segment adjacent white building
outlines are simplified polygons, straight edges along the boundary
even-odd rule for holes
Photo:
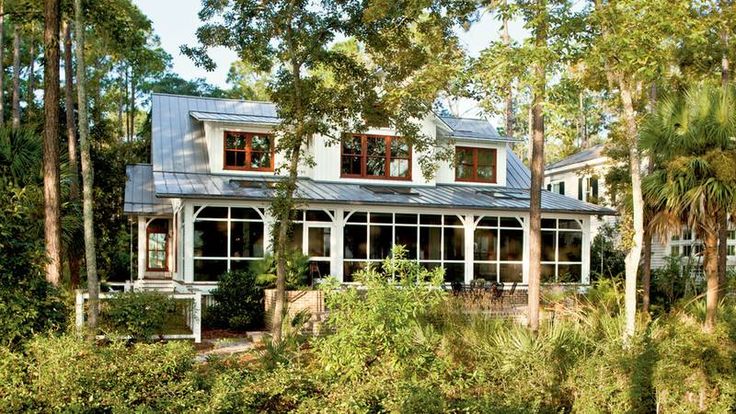
[[[344,283],[352,283],[355,272],[369,262],[380,262],[396,244],[405,245],[411,258],[428,267],[444,266],[447,281],[469,282],[476,278],[525,286],[528,275],[528,251],[529,171],[510,149],[516,140],[502,136],[485,120],[436,116],[431,113],[419,121],[423,134],[455,148],[456,162],[441,164],[433,178],[422,177],[418,161],[423,156],[389,128],[375,128],[359,133],[342,131],[343,141],[335,143],[322,136],[312,136],[308,148],[315,166],[301,168],[296,197],[299,201],[292,238],[293,247],[309,256],[312,277],[334,276]],[[274,220],[269,211],[274,183],[280,180],[278,167],[285,161],[276,151],[273,130],[280,120],[272,103],[157,94],[152,95],[152,164],[128,166],[124,210],[139,226],[137,280],[141,286],[209,290],[223,272],[245,268],[272,250],[270,233]],[[593,198],[576,199],[543,190],[543,282],[588,284],[590,263],[591,221],[614,211],[588,202]]]
[[[611,207],[615,200],[616,194],[608,194],[605,178],[611,166],[611,161],[604,153],[604,145],[600,144],[579,152],[564,159],[546,166],[545,171],[545,186],[549,191],[579,200],[607,207]],[[669,256],[680,257],[683,264],[688,263],[692,264],[696,270],[702,266],[702,244],[689,229],[683,228],[682,232],[665,241],[654,238],[652,246],[652,268],[659,268],[665,265]],[[604,223],[615,224],[617,217],[608,215],[591,218],[591,234],[593,238],[597,235],[599,227]],[[736,265],[736,230],[730,230],[728,238],[728,262],[730,266]]]

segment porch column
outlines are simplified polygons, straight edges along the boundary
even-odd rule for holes
[[[330,266],[331,270],[331,275],[337,278],[338,281],[342,283],[344,276],[344,251],[343,247],[344,243],[344,226],[345,222],[344,217],[344,208],[337,208],[333,211],[335,215],[332,226],[332,233],[330,250],[331,250]]]
[[[467,285],[473,280],[474,276],[473,262],[474,260],[474,241],[475,219],[474,215],[469,214],[464,216],[463,225],[464,223],[464,239],[465,241],[464,246],[465,268],[464,277],[464,281]]]
[[[146,245],[147,239],[146,232],[146,217],[140,216],[137,217],[138,239],[138,245],[137,276],[138,280],[142,280],[144,277],[146,265],[146,258],[147,252]]]
[[[189,203],[184,203],[182,219],[184,225],[183,258],[183,279],[185,283],[193,283],[193,237],[194,233],[193,222],[193,205]]]
[[[591,216],[585,216],[582,220],[582,256],[581,283],[586,284],[590,284],[590,275],[591,257],[590,257],[592,241],[591,224]]]
[[[523,245],[522,268],[523,276],[522,283],[528,285],[529,277],[529,270],[530,258],[529,254],[530,244],[530,235],[529,214],[521,216],[523,217],[523,225],[522,223],[524,237],[523,241]]]
[[[264,253],[273,253],[274,249],[274,243],[273,230],[275,223],[275,219],[271,213],[270,214],[270,209],[266,208],[263,213],[264,221]]]

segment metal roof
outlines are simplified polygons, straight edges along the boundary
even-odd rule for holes
[[[529,211],[529,191],[525,189],[476,185],[442,184],[435,186],[401,186],[342,183],[330,182],[318,182],[305,178],[299,179],[295,198],[302,202],[313,203],[328,203],[352,205],[371,205],[433,207],[448,209],[457,208],[487,210],[518,210]],[[264,201],[270,201],[274,195],[273,184],[281,178],[275,177],[250,177],[230,175],[164,172],[154,172],[153,176],[157,195],[161,197],[193,198],[202,199],[230,199]],[[542,208],[545,212],[578,213],[596,215],[608,215],[616,213],[612,210],[547,191],[542,191]],[[383,190],[395,188],[411,189],[406,193]]]
[[[153,169],[157,171],[177,171],[182,172],[205,173],[209,172],[209,159],[203,126],[201,122],[195,119],[191,113],[196,113],[202,116],[206,114],[220,114],[220,117],[232,115],[269,119],[278,118],[275,104],[268,102],[263,102],[163,94],[152,94],[152,159]]]
[[[583,151],[579,152],[561,160],[551,164],[547,165],[545,169],[550,170],[585,162],[590,161],[603,156],[604,144],[599,144],[594,146]]]
[[[196,111],[190,111],[190,115],[199,121],[229,122],[267,124],[277,124],[280,122],[280,118],[271,116],[258,115],[236,114]]]
[[[481,140],[512,142],[518,141],[517,139],[500,135],[498,132],[487,120],[471,118],[464,118],[448,116],[441,116],[440,119],[448,125],[452,131],[446,136],[454,138],[465,138]]]
[[[152,166],[148,164],[127,165],[126,170],[127,181],[126,181],[124,197],[124,214],[144,214],[159,215],[172,214],[172,210],[171,201],[156,197],[154,191],[154,184]]]

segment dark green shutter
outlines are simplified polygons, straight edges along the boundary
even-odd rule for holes
[[[591,181],[591,188],[592,196],[596,201],[598,198],[598,178],[596,177],[592,177],[590,183]]]
[[[560,182],[559,188],[559,192],[561,195],[565,195],[565,182],[563,181],[564,182]]]
[[[578,198],[579,200],[583,200],[583,178],[579,178],[578,181]]]

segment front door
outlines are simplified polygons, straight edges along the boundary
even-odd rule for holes
[[[309,270],[308,274],[310,283],[314,283],[315,279],[320,279],[329,275],[330,271],[331,239],[332,231],[331,226],[320,224],[306,224],[306,234],[303,241],[303,252],[309,257]]]

